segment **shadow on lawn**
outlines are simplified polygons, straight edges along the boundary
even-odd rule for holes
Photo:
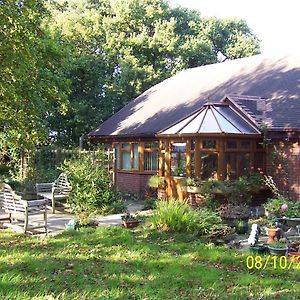
[[[161,234],[142,231],[133,232],[119,228],[95,230],[84,230],[80,232],[68,232],[48,240],[39,240],[35,238],[13,236],[4,238],[5,243],[1,243],[0,250],[1,256],[8,261],[0,263],[0,295],[9,299],[24,294],[29,298],[48,295],[56,297],[63,295],[63,299],[99,298],[104,299],[142,299],[146,297],[150,299],[221,299],[241,299],[240,297],[247,299],[250,292],[257,297],[267,288],[272,280],[276,285],[278,290],[281,280],[275,278],[265,283],[260,281],[261,274],[250,274],[241,270],[232,273],[232,266],[216,261],[209,261],[208,253],[201,253],[206,249],[190,236]],[[244,285],[239,285],[239,281],[243,281]],[[289,295],[290,291],[286,291],[284,295]]]

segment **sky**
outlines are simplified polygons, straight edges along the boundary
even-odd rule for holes
[[[202,16],[215,16],[221,18],[225,18],[234,17],[245,20],[249,26],[262,42],[260,44],[262,53],[267,54],[279,53],[284,54],[292,53],[300,50],[300,0],[168,0],[172,6],[177,5],[199,10]]]

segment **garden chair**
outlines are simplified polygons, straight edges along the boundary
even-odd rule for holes
[[[54,215],[55,211],[55,202],[58,200],[63,200],[68,198],[72,188],[69,182],[65,173],[61,173],[57,179],[52,183],[37,183],[36,185],[36,189],[37,195],[47,199],[51,201],[52,212]]]
[[[33,200],[25,200],[15,193],[9,185],[4,183],[0,183],[0,206],[8,216],[5,217],[5,219],[9,220],[10,224],[3,224],[7,227],[12,227],[12,228],[21,226],[23,233],[26,233],[33,230],[40,228],[44,228],[47,236],[48,231],[47,228],[47,199]],[[17,221],[21,222],[21,225],[13,225],[11,221]],[[42,214],[43,218],[42,222],[35,217]]]

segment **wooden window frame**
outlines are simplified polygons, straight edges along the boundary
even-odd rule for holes
[[[154,141],[144,142],[143,145],[143,154],[142,158],[143,164],[143,170],[142,168],[141,172],[156,172],[160,173],[161,172],[160,168],[161,150],[161,141],[157,140],[158,141]],[[147,153],[154,153],[152,152],[157,152],[158,154],[158,168],[155,170],[146,170],[144,169],[145,165],[145,158],[144,154]],[[146,148],[145,144],[149,143],[147,144],[157,143],[157,147],[155,148]]]

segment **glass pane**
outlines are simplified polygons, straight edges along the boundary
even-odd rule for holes
[[[159,148],[159,143],[157,142],[152,142],[148,143],[145,143],[145,148],[148,149],[152,149]]]
[[[171,176],[178,176],[182,177],[186,176],[186,143],[173,143],[171,146]]]
[[[236,149],[237,147],[237,142],[235,141],[227,141],[226,143],[226,147],[229,149]]]
[[[124,151],[122,153],[122,169],[125,170],[130,170],[131,168],[131,161],[130,152]]]
[[[200,133],[220,133],[222,132],[211,110],[208,110],[201,126],[199,134]]]
[[[251,162],[250,153],[247,153],[243,154],[239,154],[238,158],[239,162],[239,168],[238,172],[239,176],[245,175],[249,175],[250,174]]]
[[[226,174],[226,178],[229,179],[236,179],[237,177],[237,154],[235,153],[226,153],[225,158]]]
[[[144,152],[144,170],[158,170],[159,158],[159,152],[157,151],[153,152]]]
[[[250,149],[251,145],[250,141],[241,141],[240,143],[240,147],[243,149]]]
[[[192,151],[195,150],[195,140],[191,140],[191,149]]]
[[[128,143],[123,143],[122,145],[122,149],[130,150],[130,144]]]
[[[214,140],[203,140],[202,144],[204,149],[215,149],[216,147],[216,141]]]
[[[135,143],[133,145],[133,169],[137,170],[138,168],[139,170],[139,160],[138,145],[139,144]]]
[[[218,155],[214,153],[202,153],[201,156],[201,178],[203,179],[216,178],[217,171],[218,167]]]
[[[120,147],[118,143],[116,146],[115,144],[115,165],[116,169],[120,169]]]

